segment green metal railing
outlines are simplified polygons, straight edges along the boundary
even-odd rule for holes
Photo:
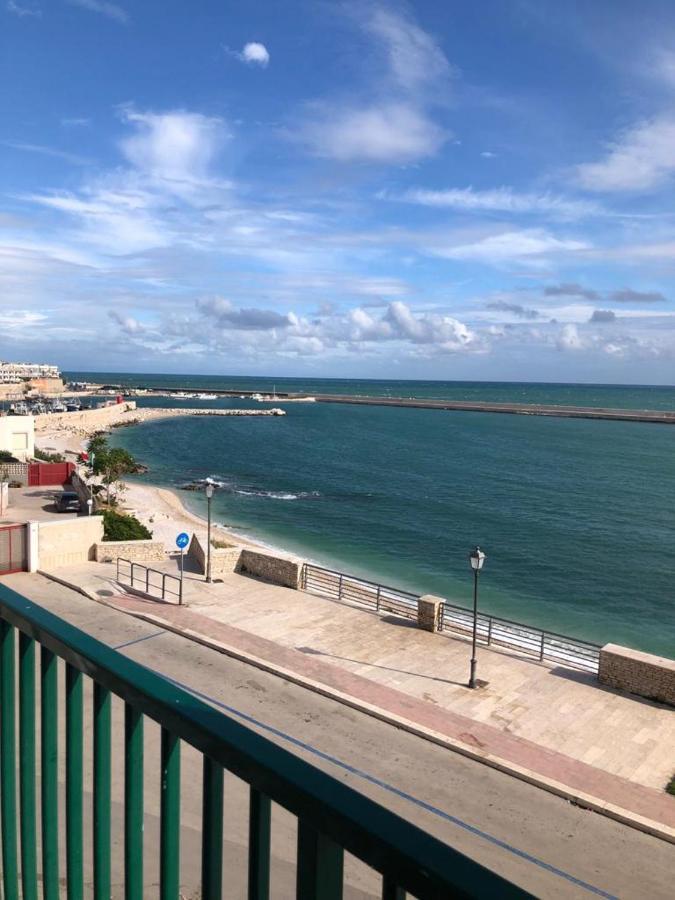
[[[382,874],[382,898],[402,898],[409,894],[421,898],[526,896],[519,888],[325,773],[67,623],[12,590],[0,584],[0,822],[2,829],[2,876],[5,900],[37,900],[40,881],[43,900],[58,900],[64,874],[68,900],[80,900],[92,876],[96,900],[111,898],[111,699],[118,696],[124,704],[124,880],[126,900],[142,900],[144,891],[144,779],[158,778],[161,796],[159,853],[160,895],[163,900],[178,900],[180,892],[180,754],[183,741],[200,751],[203,762],[201,897],[208,900],[223,896],[224,773],[231,772],[249,784],[248,898],[269,898],[272,848],[271,807],[274,802],[297,816],[297,899],[335,900],[342,897],[345,850]],[[91,758],[93,767],[92,832],[93,872],[84,872],[84,687],[87,679],[93,681]],[[65,727],[65,873],[60,869],[59,784],[59,729]],[[144,720],[148,717],[161,725],[160,760],[144,760]],[[65,663],[65,718],[60,710],[58,686],[58,658]],[[37,795],[36,723],[40,711],[40,791]],[[36,677],[36,643],[40,645],[38,685]]]

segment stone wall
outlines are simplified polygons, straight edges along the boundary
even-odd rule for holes
[[[76,470],[71,477],[71,489],[76,492],[81,503],[81,507],[83,511],[87,511],[88,505],[87,500],[93,499],[91,491],[89,487]]]
[[[257,577],[264,581],[295,589],[300,589],[303,560],[291,559],[242,548],[237,571],[241,573]]]
[[[95,545],[103,539],[103,521],[101,516],[82,516],[58,522],[37,522],[38,541],[37,554],[39,568],[49,570],[63,566],[74,565],[95,559]]]
[[[103,541],[95,543],[94,557],[97,562],[115,562],[119,556],[133,562],[148,563],[166,561],[166,549],[162,541],[148,539],[146,540],[122,541]]]
[[[675,706],[675,660],[661,657],[613,644],[607,644],[600,651],[598,680],[603,684],[647,698]]]
[[[241,549],[238,545],[233,544],[223,548],[211,548],[211,578],[216,578],[235,571],[239,561]],[[201,539],[194,533],[187,554],[194,561],[202,574],[206,574],[207,565],[206,536]]]
[[[129,417],[124,414],[136,409],[136,401],[126,401],[122,403],[96,409],[59,413],[44,414],[35,416],[35,431],[49,430],[51,431],[60,428],[75,430],[89,430],[93,427],[103,430],[123,419]]]

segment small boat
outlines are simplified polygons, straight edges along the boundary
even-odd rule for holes
[[[30,411],[26,403],[22,402],[18,402],[11,405],[9,411],[9,415],[18,415],[16,416],[30,415]]]
[[[218,395],[211,393],[200,393],[196,395],[196,399],[205,400],[213,400],[218,399]]]
[[[82,405],[80,401],[75,399],[76,400],[71,400],[66,402],[66,410],[69,412],[77,412],[81,411]]]
[[[49,411],[53,413],[62,413],[67,411],[67,407],[62,401],[58,400],[54,400],[51,404]]]

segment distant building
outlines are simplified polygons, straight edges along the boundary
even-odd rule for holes
[[[33,363],[22,363],[4,362],[0,361],[0,383],[19,383],[23,381],[34,379],[59,379],[61,374],[58,366],[45,364]]]

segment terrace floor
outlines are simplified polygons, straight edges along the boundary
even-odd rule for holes
[[[451,715],[464,743],[498,754],[490,742],[525,749],[536,747],[548,754],[547,766],[564,770],[568,760],[584,764],[591,771],[604,772],[660,793],[675,770],[675,713],[671,708],[599,686],[593,675],[533,661],[492,649],[479,648],[478,677],[487,684],[472,691],[465,686],[469,670],[470,644],[460,638],[425,632],[408,620],[376,613],[236,574],[209,585],[198,575],[186,572],[185,593],[187,608],[110,593],[115,567],[91,563],[79,568],[58,570],[57,574],[120,608],[158,616],[196,634],[201,633],[227,645],[240,641],[255,656],[277,655],[279,666],[304,672],[319,684],[338,670],[343,670],[342,683],[356,685],[361,690],[372,684],[372,694],[399,704],[401,717],[407,716],[406,704],[424,712],[431,729],[443,714]],[[671,806],[675,826],[675,798],[661,795]],[[176,572],[176,562],[167,561],[166,570]]]

